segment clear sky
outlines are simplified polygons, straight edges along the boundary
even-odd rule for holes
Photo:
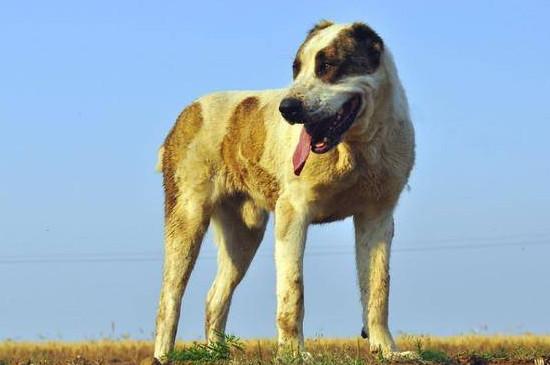
[[[162,178],[154,172],[157,149],[181,109],[193,99],[212,90],[281,88],[291,82],[291,61],[307,30],[322,17],[342,22],[365,21],[375,28],[393,51],[408,96],[417,133],[417,161],[408,191],[403,194],[396,216],[397,229],[393,249],[390,324],[394,332],[452,334],[469,332],[550,333],[550,162],[550,30],[548,1],[278,1],[274,2],[240,1],[149,2],[139,1],[3,1],[0,14],[0,339],[83,339],[126,334],[139,338],[151,338],[160,284],[162,241]],[[306,336],[358,336],[361,327],[359,299],[355,279],[351,222],[347,221],[310,230],[306,258]],[[275,336],[275,298],[272,230],[234,299],[227,331],[245,337]],[[214,247],[208,236],[185,298],[179,338],[201,339],[205,295],[215,272]]]

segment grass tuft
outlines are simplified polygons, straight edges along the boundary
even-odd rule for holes
[[[443,364],[451,364],[452,362],[451,358],[444,352],[439,350],[431,349],[426,349],[419,353],[420,358],[425,361],[436,362],[434,363]]]
[[[416,345],[417,346],[416,350],[422,360],[425,361],[441,364],[452,364],[453,362],[449,355],[443,351],[435,349],[425,349],[421,339],[418,339]]]
[[[210,344],[205,344],[195,343],[191,346],[187,348],[179,350],[178,349],[174,350],[167,355],[167,360],[172,363],[187,362],[209,363],[230,360],[232,351],[244,352],[244,346],[239,338],[236,336],[225,334],[220,334],[221,340]]]

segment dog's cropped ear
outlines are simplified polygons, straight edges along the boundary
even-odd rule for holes
[[[364,44],[367,48],[369,52],[374,54],[378,53],[379,56],[383,52],[384,48],[383,40],[381,38],[374,30],[367,25],[361,22],[357,22],[352,25],[351,29],[353,37],[360,43]]]
[[[313,28],[309,30],[308,35],[308,37],[310,37],[314,35],[317,32],[330,26],[334,24],[333,22],[325,19],[321,19],[317,24],[315,24]]]

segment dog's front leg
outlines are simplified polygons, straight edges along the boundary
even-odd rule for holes
[[[307,212],[289,199],[281,197],[277,203],[275,211],[275,232],[276,236],[275,249],[277,300],[277,322],[279,351],[302,352],[304,347],[303,330],[304,306],[303,281],[303,257],[308,224]]]
[[[393,218],[391,214],[375,219],[370,219],[364,214],[354,215],[354,221],[356,241],[356,259],[363,312],[363,334],[369,337],[371,351],[381,351],[386,355],[394,352],[396,348],[388,327],[388,308],[390,279],[389,272],[389,265],[391,242],[393,235]]]

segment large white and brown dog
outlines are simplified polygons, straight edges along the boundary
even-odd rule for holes
[[[303,258],[307,231],[310,224],[332,222],[352,216],[355,227],[357,269],[363,313],[363,335],[369,338],[370,348],[388,355],[397,350],[388,328],[389,264],[391,242],[394,229],[393,212],[414,164],[414,132],[409,115],[407,102],[391,53],[378,34],[364,23],[338,24],[322,21],[312,29],[298,51],[293,64],[293,82],[290,87],[278,90],[219,92],[201,97],[183,110],[160,150],[159,165],[164,177],[165,201],[165,256],[163,278],[157,319],[154,357],[162,362],[174,345],[182,297],[195,262],[206,230],[211,222],[219,252],[217,276],[207,296],[205,330],[207,341],[216,341],[225,328],[233,292],[245,274],[263,237],[269,212],[273,211],[275,216],[275,252],[277,288],[277,324],[279,348],[303,349],[303,319],[304,315]]]

